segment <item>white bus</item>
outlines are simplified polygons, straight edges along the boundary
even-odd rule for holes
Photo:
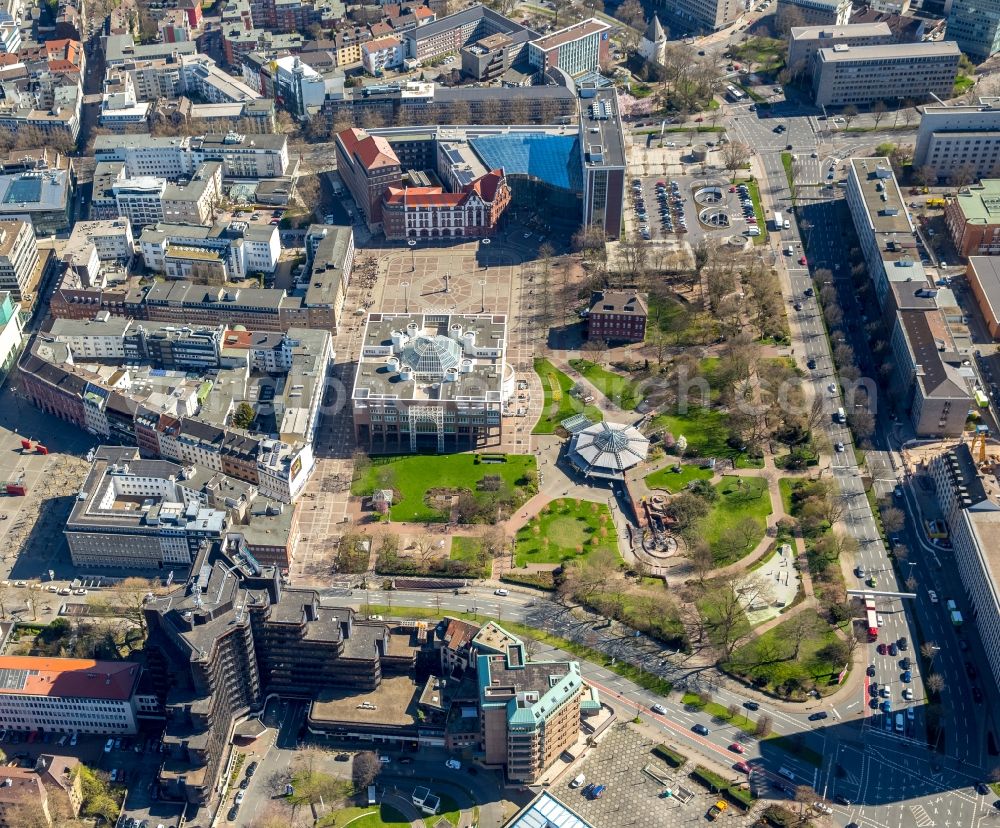
[[[728,85],[726,88],[726,93],[730,100],[734,102],[740,102],[746,99],[746,95],[743,91],[732,85]]]

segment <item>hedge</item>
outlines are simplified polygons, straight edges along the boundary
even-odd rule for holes
[[[744,809],[749,809],[756,800],[749,790],[738,784],[734,784],[724,777],[705,767],[698,765],[689,775],[692,779],[706,787],[713,793],[720,793],[732,803]]]
[[[682,766],[688,761],[688,757],[672,749],[665,745],[661,744],[654,747],[652,753],[665,761],[670,767],[678,768]]]
[[[516,584],[551,591],[555,590],[554,572],[548,571],[547,572],[525,573],[506,573],[500,576],[500,580],[505,583]]]
[[[694,770],[689,774],[691,778],[708,788],[711,792],[716,793],[727,790],[730,784],[728,780],[720,775],[703,766],[697,765]]]

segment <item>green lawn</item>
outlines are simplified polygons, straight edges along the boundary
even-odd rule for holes
[[[764,536],[766,529],[766,518],[772,512],[766,479],[755,477],[726,476],[714,487],[720,496],[712,505],[710,512],[701,522],[701,534],[716,554],[716,563],[721,566],[737,561],[742,555],[721,549],[723,539],[746,518],[751,518],[758,524],[759,533],[747,545],[744,555],[749,553]]]
[[[782,152],[781,155],[782,164],[784,168],[788,184],[790,189],[794,193],[795,188],[794,171],[794,160],[791,152]]]
[[[410,823],[400,812],[388,805],[380,805],[379,807],[351,808],[341,809],[316,823],[324,828],[342,828],[348,824],[353,828],[409,828]]]
[[[560,498],[547,505],[543,512],[537,515],[516,533],[516,565],[520,567],[530,563],[546,563],[557,564],[600,549],[607,549],[620,556],[615,528],[607,505],[585,501],[578,501],[568,498]]]
[[[974,78],[964,74],[958,74],[955,80],[953,90],[953,96],[957,97],[965,93],[976,83]]]
[[[698,457],[735,458],[741,453],[728,444],[730,434],[724,414],[717,410],[693,406],[684,414],[661,414],[655,417],[652,423],[653,430],[664,429],[672,433],[675,438],[685,435],[688,445],[687,452]]]
[[[480,553],[482,544],[481,539],[477,537],[461,536],[453,536],[450,551],[450,559],[455,560],[461,560],[476,563]]]
[[[447,455],[409,455],[393,458],[379,458],[364,468],[352,483],[352,494],[357,496],[369,494],[376,488],[390,488],[396,491],[396,499],[389,511],[393,521],[444,521],[449,517],[445,512],[426,503],[425,497],[430,489],[467,490],[479,494],[476,484],[486,476],[500,476],[505,484],[521,494],[518,499],[522,502],[535,486],[536,458],[530,455],[506,455],[506,463],[477,463],[475,454],[451,454]]]
[[[424,817],[424,822],[427,828],[433,828],[442,817],[448,821],[452,826],[457,826],[460,819],[461,813],[459,806],[452,797],[445,793],[440,793],[440,803],[438,815]]]
[[[694,308],[674,297],[649,294],[649,316],[647,326],[647,341],[656,328],[670,336],[668,340],[677,345],[706,345],[718,337],[718,321],[704,310]]]
[[[712,470],[692,464],[681,465],[679,471],[675,471],[673,466],[662,469],[644,478],[650,489],[665,489],[673,493],[677,493],[687,486],[689,482],[699,479],[710,479],[713,474]]]
[[[606,397],[624,410],[634,410],[638,404],[642,400],[642,396],[636,384],[627,378],[608,370],[593,362],[581,359],[570,360],[570,365],[583,376]]]
[[[838,639],[833,630],[814,610],[807,609],[737,649],[730,660],[722,665],[724,670],[768,691],[795,698],[803,698],[806,691],[814,687],[821,692],[836,686],[831,684],[845,665],[827,662],[819,651]],[[794,631],[801,619],[807,626],[796,656]]]
[[[562,420],[578,413],[585,413],[593,422],[603,419],[600,410],[592,405],[584,406],[582,402],[571,395],[569,391],[575,384],[571,378],[557,369],[546,359],[539,358],[534,360],[534,369],[541,379],[544,395],[544,407],[540,418],[532,432],[536,434],[553,434]]]
[[[779,480],[779,488],[785,513],[792,516],[792,494],[796,481],[784,477]]]
[[[728,708],[716,702],[711,701],[703,703],[697,693],[685,692],[682,698],[682,703],[686,706],[692,707],[705,712],[717,719],[731,724],[747,733],[753,734],[756,724],[742,713],[738,713],[734,716],[730,716]]]

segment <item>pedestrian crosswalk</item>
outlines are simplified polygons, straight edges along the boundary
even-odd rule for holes
[[[909,806],[914,820],[912,824],[916,828],[932,828],[935,824],[934,820],[927,812],[924,807],[920,805]]]

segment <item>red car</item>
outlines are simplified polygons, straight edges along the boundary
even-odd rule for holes
[[[805,265],[807,264],[807,260],[805,256],[801,256],[798,261],[800,265],[806,266]]]
[[[740,771],[749,775],[751,773],[751,769],[749,765],[744,761],[740,761],[733,764],[734,769]]]
[[[728,746],[729,750],[738,754],[744,754],[745,750],[744,746],[738,743],[733,743]]]

